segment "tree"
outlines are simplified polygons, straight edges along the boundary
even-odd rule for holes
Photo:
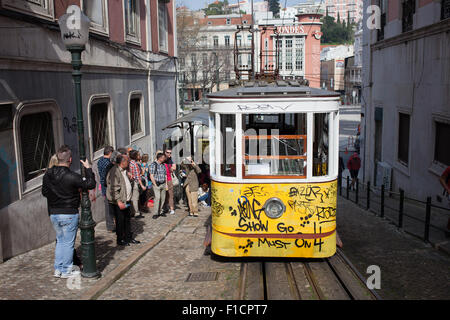
[[[335,22],[333,17],[329,16],[326,16],[321,19],[322,24],[323,22],[322,29],[323,34],[322,39],[322,43],[347,44],[352,42],[354,38],[353,24],[348,22],[339,23]]]
[[[279,15],[280,9],[280,5],[278,0],[268,0],[269,6],[269,11],[273,12],[274,17]]]
[[[216,1],[210,4],[209,4],[207,8],[202,10],[204,11],[206,15],[221,15],[226,14],[226,9],[228,6],[228,1]]]
[[[207,47],[205,42],[206,34],[202,30],[202,26],[195,23],[195,19],[190,12],[183,13],[177,13],[178,60],[181,62],[178,65],[178,71],[180,75],[180,79],[181,91],[180,98],[184,99],[183,95],[186,90],[200,90],[205,94],[221,82],[228,81],[227,76],[233,69],[232,56],[233,58],[233,47],[218,47],[213,49]]]

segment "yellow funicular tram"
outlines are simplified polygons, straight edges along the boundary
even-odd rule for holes
[[[275,257],[306,257],[315,258],[332,256],[336,250],[336,211],[338,164],[339,94],[302,85],[305,81],[274,81],[270,83],[263,81],[247,82],[245,85],[210,94],[210,157],[212,212],[212,238],[211,249],[217,255],[233,257],[242,256]]]

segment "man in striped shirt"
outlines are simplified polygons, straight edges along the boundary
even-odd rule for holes
[[[166,167],[164,163],[165,159],[165,155],[162,153],[158,153],[155,161],[150,166],[150,178],[152,182],[155,195],[154,204],[154,213],[153,218],[156,219],[160,216],[166,216],[162,211],[165,200],[167,187],[167,174]]]

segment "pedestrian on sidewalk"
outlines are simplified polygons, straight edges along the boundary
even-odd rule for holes
[[[130,162],[129,163],[129,171],[131,175],[132,186],[131,211],[131,216],[138,218],[143,218],[143,216],[140,212],[139,208],[139,204],[140,188],[143,192],[148,188],[143,185],[141,178],[141,173],[140,164],[138,164],[139,158],[139,152],[136,150],[130,150],[129,153]]]
[[[189,209],[189,216],[198,217],[198,193],[199,183],[197,175],[201,173],[201,170],[197,164],[190,158],[187,158],[182,161],[181,168],[183,170],[186,172],[186,178],[184,182],[184,187],[186,191],[186,195],[188,199]]]
[[[169,212],[169,208],[171,216],[175,213],[174,208],[174,188],[172,176],[176,169],[176,163],[175,165],[172,159],[172,151],[169,147],[168,149],[166,149],[164,153],[165,155],[165,159],[164,163],[166,167],[167,173],[167,185],[168,187],[165,201],[164,206],[164,210],[165,212]]]
[[[152,184],[150,178],[150,170],[149,155],[147,154],[143,154],[141,160],[140,164],[141,168],[141,179],[143,183],[146,188],[146,190],[142,192],[139,199],[140,211],[142,212],[149,213],[149,210],[147,205],[148,201],[151,197],[152,190],[151,187]]]
[[[349,169],[352,180],[350,187],[352,189],[356,188],[354,186],[358,177],[359,170],[361,166],[361,160],[357,152],[354,152],[347,162],[347,168]]]
[[[116,224],[117,246],[129,246],[130,243],[137,244],[141,242],[136,240],[132,237],[131,228],[131,215],[130,211],[132,195],[132,185],[127,171],[129,164],[129,157],[125,154],[119,154],[116,158],[116,163],[109,171],[107,175],[106,182],[108,186],[106,195],[110,206],[110,211],[115,215]]]
[[[198,202],[204,206],[206,206],[210,207],[211,205],[211,194],[209,186],[210,185],[206,182],[204,182],[198,190]]]
[[[55,249],[54,276],[64,278],[79,274],[79,271],[73,270],[73,261],[74,247],[79,221],[79,214],[78,210],[81,201],[80,196],[80,190],[90,190],[95,189],[96,185],[95,176],[88,161],[79,160],[86,169],[86,179],[79,174],[70,170],[72,159],[71,151],[68,146],[64,145],[58,149],[57,155],[58,164],[47,170],[43,177],[42,192],[43,196],[47,198],[47,202],[50,218],[56,233],[57,242]]]
[[[164,153],[158,152],[156,156],[156,160],[150,166],[150,179],[151,179],[155,196],[154,201],[154,212],[153,219],[156,219],[161,216],[165,217],[166,216],[163,210],[163,206],[165,201],[167,186],[167,171],[166,167],[164,163],[165,159]]]
[[[73,261],[73,265],[75,265],[79,267],[80,269],[81,270],[83,266],[81,261],[76,251],[76,249],[74,246]],[[58,165],[58,161],[57,154],[54,154],[50,159],[47,170],[53,167]],[[57,240],[55,240],[55,243],[57,243]],[[50,211],[49,211],[49,215],[50,215]],[[48,209],[49,210],[49,207]]]
[[[114,164],[111,161],[111,157],[115,149],[111,146],[106,146],[104,149],[104,154],[97,163],[97,166],[100,179],[100,185],[102,194],[104,199],[105,209],[105,216],[106,226],[107,230],[111,232],[115,232],[115,224],[114,217],[113,213],[109,211],[109,203],[106,197],[106,188],[107,190],[106,178],[107,174]]]

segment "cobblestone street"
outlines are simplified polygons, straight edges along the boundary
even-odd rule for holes
[[[187,217],[170,233],[166,239],[152,250],[142,259],[123,277],[108,289],[100,298],[105,300],[114,299],[158,299],[162,300],[169,299],[198,300],[233,300],[239,277],[240,262],[230,262],[213,260],[210,255],[204,255],[203,241],[206,229],[204,225],[209,215],[209,210],[203,209],[200,213],[199,218]],[[209,273],[218,272],[217,281],[186,282],[189,273]]]

